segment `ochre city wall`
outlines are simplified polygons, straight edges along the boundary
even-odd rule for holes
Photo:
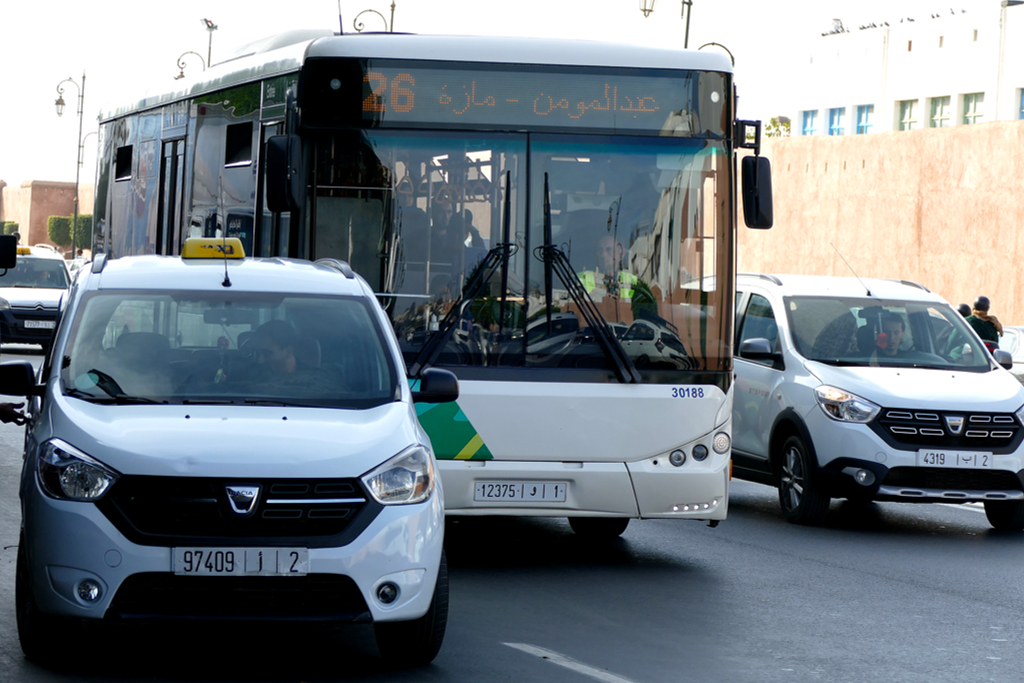
[[[843,276],[851,274],[840,253],[860,277],[896,278],[918,282],[955,304],[970,303],[981,293],[992,299],[992,311],[1005,324],[1024,324],[1024,275],[1021,271],[1024,239],[1024,120],[937,129],[838,137],[821,136],[763,139],[762,152],[773,163],[774,227],[764,232],[740,226],[737,261],[740,272],[792,273]]]
[[[19,231],[22,245],[52,244],[48,236],[48,220],[50,216],[72,216],[74,212],[74,182],[26,181],[19,187],[0,185],[2,196],[0,200],[0,221],[11,221],[19,223]],[[89,214],[93,213],[93,200],[94,194],[92,185],[80,184],[79,189],[79,214]]]

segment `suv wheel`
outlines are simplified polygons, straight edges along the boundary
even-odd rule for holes
[[[791,436],[783,444],[778,486],[780,503],[785,517],[789,522],[806,525],[815,525],[821,523],[829,507],[830,498],[822,494],[815,486],[811,477],[812,471],[808,449],[800,436]]]
[[[991,525],[997,530],[1018,531],[1024,530],[1024,501],[986,501],[984,505],[986,516]]]
[[[442,551],[437,580],[432,600],[426,614],[418,619],[400,622],[382,622],[375,624],[374,629],[376,642],[382,658],[391,663],[401,667],[420,666],[428,664],[437,656],[443,640],[447,621],[449,596],[448,575],[445,553]]]

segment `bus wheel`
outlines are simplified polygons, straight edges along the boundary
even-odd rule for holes
[[[815,486],[811,476],[812,471],[810,456],[802,438],[798,436],[790,436],[783,445],[778,487],[780,504],[785,517],[789,522],[805,525],[816,525],[822,522],[830,504],[830,498],[822,494]]]
[[[568,521],[574,533],[582,537],[597,539],[611,539],[620,536],[626,529],[629,523],[630,518],[583,517],[569,517]]]
[[[985,501],[984,505],[986,516],[992,527],[998,530],[1017,531],[1024,530],[1024,501]]]
[[[445,634],[448,612],[448,576],[445,553],[442,552],[438,575],[432,600],[426,614],[418,619],[401,622],[381,622],[374,625],[375,637],[379,652],[384,660],[401,667],[423,666],[430,663],[438,654]]]

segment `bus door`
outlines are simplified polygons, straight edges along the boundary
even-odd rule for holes
[[[177,254],[176,246],[180,243],[180,221],[182,204],[185,139],[165,140],[162,145],[158,218],[156,238],[156,253],[161,254]]]

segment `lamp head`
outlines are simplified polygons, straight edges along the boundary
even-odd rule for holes
[[[65,103],[61,94],[59,96],[55,103],[56,108],[56,112],[59,117],[62,116],[65,107]]]

